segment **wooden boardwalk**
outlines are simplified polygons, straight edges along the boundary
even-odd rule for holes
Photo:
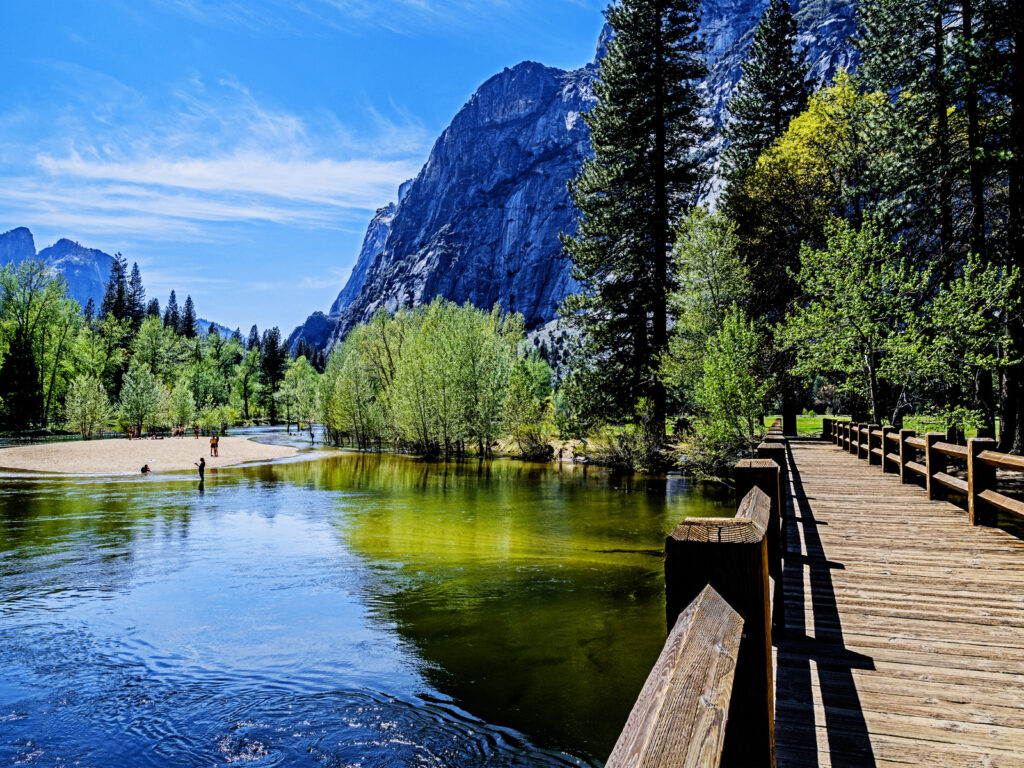
[[[784,522],[786,635],[776,643],[776,746],[779,767],[907,765],[943,768],[1024,766],[1024,542],[999,529],[970,526],[965,512],[951,503],[928,501],[924,491],[822,440],[790,440],[788,503]]]

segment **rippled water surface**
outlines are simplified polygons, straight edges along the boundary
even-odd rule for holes
[[[538,766],[598,764],[606,757],[664,639],[660,549],[665,534],[681,516],[727,512],[727,500],[677,479],[614,479],[600,472],[508,462],[429,464],[404,457],[315,452],[292,462],[209,472],[203,494],[190,474],[108,479],[3,477],[0,489],[0,764],[109,766],[310,765],[343,766]]]

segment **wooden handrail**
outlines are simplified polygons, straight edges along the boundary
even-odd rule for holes
[[[692,768],[720,766],[744,620],[709,584],[680,615],[636,702],[624,728],[606,764],[607,768],[663,767]]]
[[[877,430],[875,425],[856,424],[832,421],[830,425],[833,441],[839,447],[882,467],[883,472],[899,472],[902,482],[909,483],[923,479],[929,499],[939,498],[943,489],[966,496],[970,523],[975,524],[994,524],[993,510],[1024,518],[1024,502],[1002,494],[996,490],[996,469],[1024,473],[1024,456],[993,451],[996,442],[989,438],[970,438],[965,446],[950,442],[946,433],[929,433],[919,438],[913,431],[886,426]],[[966,462],[967,478],[959,477],[947,472],[947,458]],[[888,443],[898,444],[899,452],[888,451]],[[918,451],[923,453],[923,461],[917,458]]]
[[[921,476],[926,476],[927,472],[926,466],[917,462],[911,461],[903,463],[905,467],[915,473]]]
[[[1012,471],[1024,472],[1024,456],[996,452],[987,450],[980,453],[977,458],[982,462],[992,467]]]
[[[932,446],[932,449],[937,451],[947,456],[961,459],[966,461],[968,453],[968,447],[945,442],[938,442]]]
[[[683,520],[666,539],[665,554],[666,613],[668,626],[675,628],[679,616],[707,586],[711,587],[744,619],[743,635],[738,648],[733,694],[729,702],[728,721],[734,727],[726,727],[722,751],[722,763],[729,765],[774,766],[774,686],[772,666],[772,631],[769,580],[772,558],[768,549],[774,503],[770,496],[755,484],[743,497],[734,518],[691,518]],[[693,733],[689,738],[696,743],[714,741],[710,736]],[[658,760],[644,760],[643,765],[669,765]],[[778,470],[769,477],[778,488]],[[636,750],[626,750],[623,756],[634,755]]]

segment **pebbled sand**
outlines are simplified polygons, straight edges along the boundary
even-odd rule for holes
[[[292,447],[262,444],[244,438],[223,436],[220,440],[220,457],[209,457],[209,437],[201,435],[199,439],[189,436],[183,439],[143,440],[112,439],[48,443],[12,447],[0,449],[0,469],[71,474],[138,474],[145,463],[154,472],[189,470],[196,471],[194,464],[202,457],[206,459],[207,470],[253,461],[264,461],[293,456],[297,451]]]

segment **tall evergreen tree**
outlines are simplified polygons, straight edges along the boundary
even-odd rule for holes
[[[131,273],[127,285],[126,301],[128,315],[133,327],[136,331],[146,316],[145,290],[137,262],[133,262]]]
[[[176,297],[176,293],[173,289],[170,294],[164,314],[164,326],[178,332],[181,324],[181,319],[180,312]]]
[[[761,153],[786,130],[791,119],[805,109],[808,96],[806,50],[797,47],[797,28],[787,0],[771,0],[756,28],[748,55],[742,66],[743,75],[726,107],[731,119],[722,133],[731,143],[722,155],[723,174],[728,178],[736,178],[752,167]]]
[[[181,317],[180,324],[178,332],[187,338],[195,338],[197,334],[196,325],[197,318],[193,301],[188,294]]]
[[[273,395],[284,377],[290,355],[286,341],[282,340],[279,328],[275,327],[264,332],[260,342],[261,358],[261,370],[264,386],[265,402],[271,422],[275,422],[277,417],[277,404]]]
[[[130,319],[128,296],[127,267],[126,259],[120,253],[116,253],[112,260],[110,272],[101,305],[101,313],[105,316],[111,316],[118,320]]]
[[[161,310],[158,299],[154,298],[147,304],[146,315],[148,317],[161,318]]]
[[[696,0],[621,0],[604,12],[615,34],[607,49],[594,90],[598,103],[583,117],[590,129],[594,157],[586,162],[569,187],[580,214],[576,235],[561,237],[581,292],[567,298],[561,311],[582,333],[578,358],[591,366],[597,386],[610,397],[610,417],[635,417],[641,399],[647,399],[655,435],[663,435],[667,393],[656,371],[660,354],[668,347],[668,294],[673,284],[668,262],[677,224],[697,200],[706,177],[705,163],[697,151],[707,132],[700,119],[701,100],[696,87],[706,73],[703,42],[698,35],[699,10]]]
[[[248,337],[246,347],[248,351],[256,350],[260,350],[260,335],[256,324],[251,327]]]
[[[956,236],[954,229],[954,183],[960,174],[954,164],[953,140],[949,117],[953,104],[951,58],[952,39],[944,23],[954,8],[949,0],[863,0],[858,7],[859,35],[854,42],[862,54],[860,73],[869,88],[894,95],[894,115],[890,135],[906,162],[899,172],[900,206],[905,219],[897,225],[899,229],[912,235],[922,261],[941,260],[941,271],[951,269],[955,260]]]
[[[91,296],[87,302],[83,311],[84,317],[87,323],[92,320],[96,313],[95,301]]]

